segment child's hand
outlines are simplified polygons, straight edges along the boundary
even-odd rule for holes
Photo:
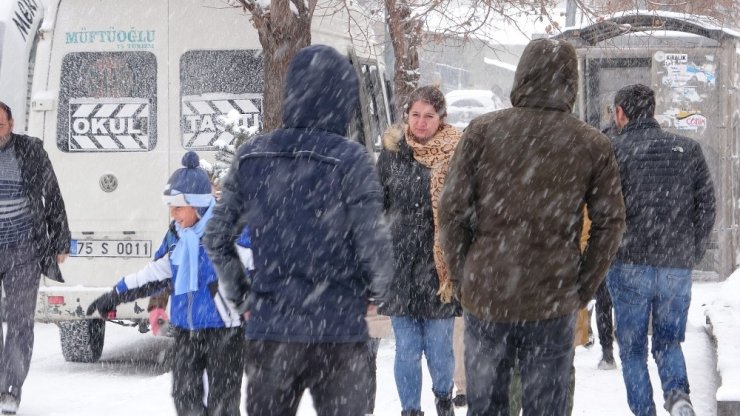
[[[96,311],[99,313],[100,317],[105,318],[108,316],[109,312],[113,311],[120,302],[120,298],[118,294],[115,289],[102,295],[93,301],[89,306],[86,312],[88,316],[92,315]]]
[[[243,321],[246,322],[249,320],[250,316],[250,311],[245,311],[242,316],[243,317]]]

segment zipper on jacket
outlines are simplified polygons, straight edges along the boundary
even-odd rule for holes
[[[194,330],[193,318],[192,314],[193,310],[192,305],[193,307],[193,292],[188,292],[187,294],[188,298],[187,307],[187,321],[189,330]]]

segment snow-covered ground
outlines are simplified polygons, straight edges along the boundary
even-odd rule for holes
[[[736,403],[740,401],[740,342],[738,342],[738,334],[740,334],[740,298],[738,294],[740,290],[740,269],[738,269],[723,283],[717,292],[717,296],[712,299],[705,309],[706,315],[711,324],[712,334],[716,337],[718,361],[717,367],[723,383],[716,396],[718,400]]]
[[[147,334],[140,334],[134,329],[107,324],[106,345],[100,362],[95,364],[75,364],[65,362],[61,354],[56,325],[36,324],[36,344],[30,373],[24,388],[24,395],[19,414],[26,416],[98,416],[175,415],[170,396],[171,377],[163,362],[170,341]],[[709,337],[705,331],[704,306],[714,300],[722,286],[717,283],[695,283],[686,341],[684,345],[692,393],[698,416],[716,416],[715,392],[717,388],[716,362]],[[601,353],[598,344],[590,349],[579,347],[576,352],[576,391],[573,415],[623,416],[630,414],[620,370],[602,371],[595,369]],[[400,415],[400,404],[395,388],[393,370],[394,340],[382,340],[378,358],[378,393],[375,415]],[[430,379],[425,369],[422,405],[426,415],[435,415]],[[651,358],[649,363],[657,405],[662,407],[662,396],[656,368]],[[309,397],[305,396],[298,413],[302,416],[315,415]],[[465,408],[455,410],[457,415],[465,415]]]

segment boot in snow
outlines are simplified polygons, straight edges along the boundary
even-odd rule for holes
[[[15,415],[18,409],[20,400],[18,396],[12,386],[9,391],[0,393],[0,412],[5,415]]]
[[[602,354],[602,358],[598,364],[597,368],[600,370],[611,370],[616,369],[616,365],[615,360],[613,354],[613,350],[609,349],[604,349]]]
[[[467,401],[466,394],[462,393],[458,393],[453,399],[453,403],[455,407],[463,407],[467,406]]]
[[[454,413],[453,402],[451,394],[445,397],[435,396],[435,404],[438,416],[455,416]]]
[[[684,399],[680,399],[675,402],[671,408],[670,415],[673,416],[697,416],[692,405],[688,400]]]

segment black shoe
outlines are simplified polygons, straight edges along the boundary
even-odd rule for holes
[[[600,370],[611,370],[616,369],[616,365],[613,354],[613,350],[609,349],[604,349],[602,354],[602,358],[598,364],[597,368]]]
[[[19,407],[19,399],[9,392],[5,392],[0,395],[0,412],[5,415],[15,415]]]
[[[453,403],[455,407],[463,407],[467,406],[467,398],[465,394],[457,394],[453,399]]]
[[[438,416],[454,416],[453,401],[451,395],[447,397],[438,397],[440,396],[435,397],[435,404]]]

